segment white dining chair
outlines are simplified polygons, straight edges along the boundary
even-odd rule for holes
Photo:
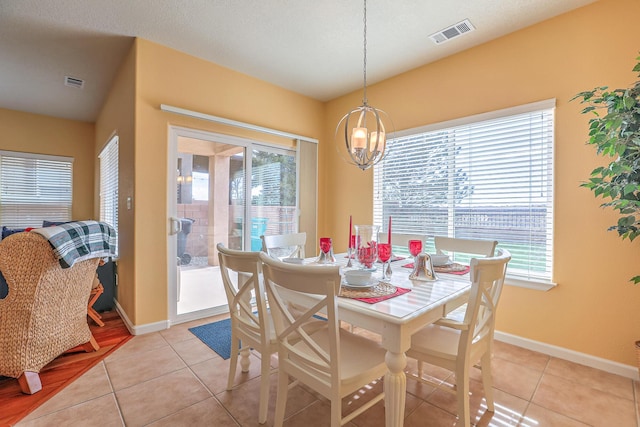
[[[265,235],[259,236],[262,240],[262,250],[273,257],[280,258],[305,258],[306,232],[301,232],[299,233],[294,233],[274,235]]]
[[[457,238],[444,236],[434,236],[434,243],[437,254],[444,254],[453,255],[461,253],[462,254],[481,255],[487,257],[493,256],[498,242],[494,240],[474,239]]]
[[[240,361],[242,372],[247,372],[249,367],[249,353],[251,348],[260,353],[261,368],[259,409],[258,420],[260,424],[266,423],[269,397],[270,356],[277,351],[277,344],[274,327],[267,310],[264,287],[260,278],[262,267],[262,263],[259,256],[260,252],[245,252],[226,248],[221,242],[217,246],[220,270],[228,303],[231,322],[231,355],[227,387],[228,391],[232,390],[238,361],[239,353],[243,356]]]
[[[457,255],[463,255],[469,257],[473,255],[478,255],[486,257],[493,257],[498,242],[494,240],[473,239],[463,238],[456,238],[444,236],[434,236],[434,243],[437,254],[448,254],[453,262]],[[466,310],[466,304],[447,314],[445,319],[451,320],[461,321]],[[446,322],[437,321],[438,324],[446,325]]]
[[[454,393],[457,397],[458,415],[465,427],[470,427],[469,390],[469,377],[471,369],[479,359],[482,373],[482,380],[487,409],[494,412],[491,365],[492,346],[495,324],[495,313],[502,289],[508,263],[512,255],[506,250],[498,249],[495,257],[481,258],[472,258],[470,272],[472,283],[466,311],[462,321],[449,320],[447,325],[434,324],[424,327],[412,336],[410,349],[406,353],[408,357],[447,369],[455,373],[455,385],[451,388],[440,382],[426,379],[419,370],[418,375],[409,374],[409,376],[429,385]]]
[[[427,240],[427,236],[422,234],[396,233],[392,232],[391,239],[391,243],[392,247],[395,247],[394,254],[400,247],[400,252],[403,253],[408,254],[408,244],[409,240],[421,240],[424,248]],[[388,232],[378,232],[378,243],[388,243]]]
[[[331,401],[331,427],[338,427],[347,423],[382,399],[384,394],[380,394],[345,417],[342,416],[342,398],[354,393],[386,374],[385,350],[377,343],[339,327],[338,311],[336,298],[340,288],[339,266],[296,265],[282,262],[262,253],[264,281],[277,333],[279,374],[274,426],[282,426],[287,398],[289,377],[293,377]],[[288,302],[298,293],[312,294],[318,297],[318,303],[302,311],[291,312]],[[303,327],[304,323],[319,311],[326,316],[326,327],[307,334]]]

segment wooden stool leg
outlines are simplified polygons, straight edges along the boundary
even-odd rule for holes
[[[33,394],[41,390],[42,386],[40,378],[38,372],[25,371],[18,379],[21,391],[26,394]]]
[[[99,345],[93,336],[91,336],[90,341],[82,345],[82,348],[87,352],[91,352],[96,351],[100,349]]]
[[[94,321],[98,326],[103,327],[105,323],[100,320],[101,318],[100,314],[95,311],[92,307],[88,307],[88,313],[87,313]]]
[[[102,284],[100,284],[95,288],[93,288],[91,292],[87,310],[87,313],[91,319],[93,319],[98,326],[103,327],[105,323],[101,321],[101,315],[92,307],[100,296],[104,291]]]

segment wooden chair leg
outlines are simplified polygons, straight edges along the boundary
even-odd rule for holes
[[[25,394],[33,394],[41,390],[42,386],[40,378],[38,372],[25,371],[18,379],[21,391]]]

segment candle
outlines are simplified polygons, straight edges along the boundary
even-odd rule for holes
[[[370,139],[370,151],[384,152],[386,143],[385,138],[386,140],[385,132],[379,132],[373,131],[375,132],[371,132]],[[377,150],[376,148],[377,145]]]
[[[367,128],[355,127],[357,128],[353,128],[351,142],[352,150],[354,151],[357,149],[363,149],[367,147]]]
[[[348,248],[352,248],[352,216],[350,215],[349,231],[349,235]]]
[[[392,233],[391,229],[392,227],[392,223],[391,216],[389,217],[388,230],[388,241],[387,243],[391,245],[391,241]]]

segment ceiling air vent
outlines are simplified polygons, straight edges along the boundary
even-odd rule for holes
[[[71,87],[79,89],[83,89],[84,87],[84,80],[68,76],[65,76],[64,82],[65,86]]]
[[[461,35],[475,30],[475,28],[471,22],[467,18],[465,20],[445,29],[431,35],[428,37],[436,44],[440,44],[450,40]]]

